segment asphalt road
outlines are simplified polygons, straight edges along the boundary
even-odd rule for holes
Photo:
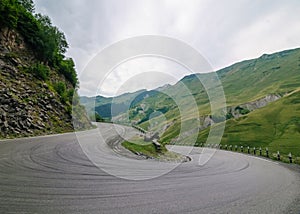
[[[198,160],[212,151],[198,148],[191,151],[192,161],[184,164],[164,163],[152,160],[140,160],[116,145],[112,142],[118,141],[117,132],[125,138],[129,137],[136,132],[129,128],[118,127],[114,128],[110,124],[102,125],[96,130],[82,132],[78,135],[70,134],[14,140],[0,141],[0,213],[126,213],[220,213],[300,213],[299,201],[300,195],[300,180],[298,170],[291,170],[281,164],[258,158],[245,155],[222,151],[217,151],[205,165],[199,165]],[[173,151],[184,152],[185,147],[172,147]]]

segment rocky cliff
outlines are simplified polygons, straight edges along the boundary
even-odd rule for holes
[[[278,94],[269,94],[264,97],[254,101],[245,103],[237,106],[231,106],[227,108],[227,117],[228,119],[233,118],[237,118],[241,117],[241,116],[249,113],[250,112],[263,107],[267,105],[268,103],[273,102],[281,98],[282,96]]]
[[[6,28],[0,30],[0,131],[0,138],[28,136],[65,132],[73,130],[72,115],[72,99],[74,91],[74,87],[66,79],[62,74],[60,74],[50,67],[44,64],[42,68],[36,67],[38,61],[34,55],[33,51],[27,46],[22,37],[17,31]],[[77,122],[78,128],[82,129],[92,127],[85,114],[84,109],[78,105],[79,112],[81,122]],[[65,99],[60,91],[56,89],[59,84],[62,86],[62,90],[69,92],[69,98]],[[43,68],[47,70],[47,79],[43,79],[37,71]]]
[[[227,107],[227,112],[226,119],[230,119],[232,118],[237,119],[251,112],[264,107],[268,105],[270,103],[274,102],[279,99],[283,97],[282,96],[277,94],[271,94],[264,97],[254,101],[238,105],[239,106],[233,106]],[[214,118],[210,115],[203,115],[205,116],[201,116],[198,118],[199,124],[199,126],[191,129],[185,132],[181,133],[181,138],[176,138],[172,139],[170,143],[173,144],[177,141],[182,141],[189,136],[197,133],[204,130],[213,125],[219,123],[218,118]],[[166,128],[170,127],[171,123],[166,126]]]

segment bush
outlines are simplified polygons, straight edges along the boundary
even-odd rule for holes
[[[105,122],[105,121],[96,111],[95,113],[95,121],[98,122]]]
[[[250,113],[250,110],[246,109],[243,109],[239,112],[243,115]]]
[[[67,80],[75,87],[78,82],[77,75],[75,69],[74,70],[75,65],[72,59],[64,59],[60,61],[59,60],[58,69],[59,67],[59,72],[64,75]]]
[[[233,118],[233,116],[231,112],[230,112],[226,114],[226,120],[228,120],[232,118]]]
[[[74,89],[71,89],[67,91],[67,96],[70,103],[72,103],[73,102],[73,98],[75,91]],[[75,98],[74,99],[75,101]]]
[[[54,83],[54,88],[57,93],[61,96],[66,92],[66,87],[64,83],[63,82],[59,82],[55,84]]]
[[[50,69],[46,66],[40,63],[36,63],[34,64],[29,68],[30,72],[34,73],[35,74],[37,78],[39,78],[43,80],[47,80],[49,76],[50,72]]]
[[[61,99],[62,102],[65,103],[68,101],[68,94],[66,90],[66,85],[62,82],[57,82],[59,83],[55,83],[54,86],[55,91],[60,95]]]

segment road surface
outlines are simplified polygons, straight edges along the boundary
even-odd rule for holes
[[[139,160],[128,154],[122,155],[124,151],[119,151],[112,142],[108,145],[105,140],[118,140],[116,133],[110,124],[101,124],[98,131],[94,130],[83,132],[77,136],[73,133],[60,135],[13,140],[0,141],[0,213],[110,213],[114,214],[121,213],[127,214],[138,213],[242,213],[300,213],[299,203],[300,185],[298,172],[287,168],[280,164],[250,156],[223,151],[217,151],[213,157],[203,166],[198,165],[198,158],[206,153],[200,148],[194,149],[191,153],[192,161],[184,164],[162,163],[152,160]],[[118,127],[118,132],[124,137],[134,135],[134,129]],[[173,147],[172,149],[180,152],[186,148],[183,147]],[[99,129],[103,135],[99,139]]]

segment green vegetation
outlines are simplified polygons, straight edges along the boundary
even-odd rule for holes
[[[5,50],[0,56],[2,62],[0,74],[2,83],[7,90],[2,90],[2,96],[9,102],[8,108],[0,108],[1,112],[10,112],[6,119],[8,122],[5,127],[1,129],[0,137],[32,136],[36,135],[69,131],[76,129],[84,129],[91,128],[92,126],[86,114],[84,107],[80,105],[77,90],[78,81],[73,60],[65,57],[65,53],[68,47],[68,44],[64,35],[57,27],[53,26],[49,17],[34,12],[34,5],[32,0],[0,0],[0,33],[1,40],[0,44],[1,50]]]
[[[1,29],[8,28],[6,29],[15,30],[24,38],[25,42],[30,48],[35,55],[35,59],[39,60],[27,68],[28,71],[33,73],[40,79],[44,81],[48,79],[50,74],[50,70],[54,70],[58,73],[63,75],[68,82],[75,88],[78,81],[73,60],[69,58],[65,58],[64,54],[68,48],[68,44],[63,33],[56,27],[52,25],[50,18],[41,14],[34,14],[34,4],[32,0],[1,0],[0,5],[0,25]],[[58,93],[63,99],[65,101],[71,101],[70,97],[73,96],[74,89],[67,90],[66,83],[62,82],[54,83],[54,87]],[[13,51],[9,54],[11,55],[18,56]]]
[[[56,83],[54,83],[54,87],[55,91],[59,94],[62,102],[65,103],[69,102],[69,105],[72,101],[73,96],[74,92],[74,89],[70,89],[68,92],[65,84],[65,83],[61,81],[60,81]]]
[[[44,81],[48,79],[50,72],[50,71],[49,67],[44,65],[45,64],[37,63],[36,63],[31,66],[30,66],[28,70],[33,73],[38,77],[36,78],[39,78]]]
[[[41,63],[57,70],[75,87],[78,82],[72,59],[65,59],[64,53],[67,51],[68,45],[64,35],[57,27],[53,26],[49,17],[39,14],[33,14],[34,10],[34,5],[32,0],[0,0],[0,28],[2,29],[7,28],[16,30],[24,39],[26,44],[29,45],[35,55],[36,59],[40,61],[38,69],[35,69],[43,80],[48,76],[43,72],[44,68],[41,67]]]
[[[122,143],[123,146],[129,150],[135,153],[138,153],[145,156],[150,157],[157,158],[159,156],[153,144],[150,142],[144,143],[146,142],[130,142],[126,141]]]
[[[294,90],[300,86],[300,68],[299,64],[300,56],[300,49],[294,49],[268,55],[264,55],[259,58],[238,63],[217,72],[221,79],[226,96],[227,102],[229,106],[236,105],[259,99],[260,98],[268,94],[284,94]]]
[[[249,114],[238,119],[232,119],[227,121],[225,131],[221,143],[222,145],[243,146],[245,149],[247,146],[259,148],[260,147],[269,149],[270,156],[275,158],[278,150],[286,160],[289,153],[291,152],[294,157],[300,158],[300,145],[299,141],[300,137],[300,91],[298,90],[293,93],[284,97],[281,99],[269,104],[265,107],[252,112]],[[199,133],[197,145],[205,142],[208,135],[209,129],[207,129]]]
[[[95,121],[98,122],[105,122],[105,120],[97,113],[95,113]]]
[[[166,149],[165,146],[162,146],[160,151],[157,151],[154,145],[150,142],[144,142],[143,138],[136,136],[129,140],[131,141],[126,141],[122,143],[122,147],[123,146],[132,152],[136,154],[142,155],[147,157],[148,158],[153,158],[157,159],[161,161],[182,161],[184,157],[181,155],[177,153],[171,152]]]
[[[85,106],[87,110],[89,115],[94,114],[94,110],[95,111],[103,118],[110,121],[112,117],[120,115],[126,113],[135,97],[144,92],[146,90],[143,90],[132,93],[126,93],[122,95],[115,97],[105,97],[101,96],[91,97],[84,97],[86,96],[80,97],[80,99],[81,103]]]
[[[248,115],[250,111],[239,106],[241,104],[256,100],[270,94],[276,94],[283,95],[292,91],[300,87],[300,49],[295,49],[268,55],[264,55],[260,58],[241,62],[217,71],[223,86],[228,106],[237,106],[237,110],[243,115]],[[209,74],[198,74],[188,76],[184,78],[179,82],[173,86],[166,88],[163,92],[176,97],[177,102],[185,107],[186,114],[182,115],[175,111],[175,105],[172,100],[162,99],[159,94],[153,97],[148,97],[141,102],[145,106],[150,106],[155,110],[159,109],[162,105],[170,108],[163,116],[170,115],[165,123],[171,125],[162,135],[161,139],[163,143],[170,143],[172,139],[176,138],[180,131],[180,123],[192,121],[195,117],[192,113],[198,110],[185,101],[186,95],[182,89],[182,83],[187,87],[192,95],[195,99],[198,105],[199,115],[210,115],[209,101],[206,93],[203,87],[199,81],[209,77]],[[230,113],[226,115],[227,119],[232,119],[233,115]],[[291,108],[290,113],[295,116],[298,114]],[[252,127],[253,136],[259,134],[254,132],[256,127]],[[150,128],[142,123],[140,126],[146,128]],[[227,127],[232,122],[228,121]],[[271,122],[274,118],[270,117]],[[226,139],[226,131],[224,136]],[[175,119],[177,122],[173,122]]]

